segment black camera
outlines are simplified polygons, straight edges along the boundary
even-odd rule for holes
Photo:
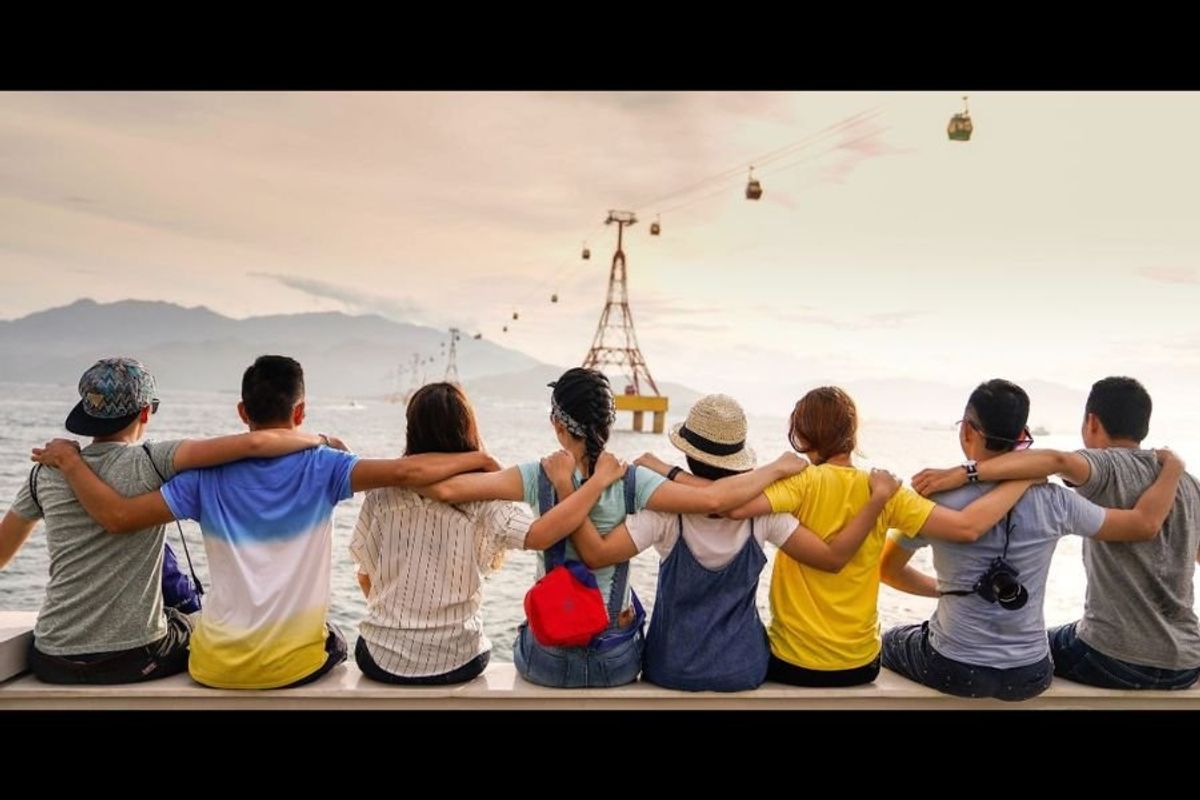
[[[999,603],[1001,607],[1011,610],[1019,609],[1025,606],[1029,597],[1028,590],[1018,581],[1020,572],[1002,557],[997,557],[992,562],[989,568],[974,585],[974,591],[989,602]]]

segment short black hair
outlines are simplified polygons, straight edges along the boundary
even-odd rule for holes
[[[699,461],[689,455],[686,455],[686,460],[689,472],[698,477],[715,481],[727,477],[735,475],[742,474],[742,472],[716,467]]]
[[[1134,378],[1116,376],[1105,378],[1093,384],[1085,406],[1086,413],[1095,414],[1109,436],[1140,442],[1147,436],[1152,409],[1151,397],[1142,384]]]
[[[242,398],[248,418],[257,425],[284,422],[289,420],[296,404],[304,398],[305,390],[303,370],[300,364],[290,357],[275,355],[262,355],[244,373],[242,383]]]
[[[1003,379],[993,379],[978,385],[969,398],[968,408],[974,411],[982,428],[987,449],[1000,452],[1012,450],[1026,427],[1030,406],[1029,396],[1019,385]]]

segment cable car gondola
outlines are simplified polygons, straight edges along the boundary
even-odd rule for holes
[[[964,108],[962,112],[953,115],[947,127],[948,138],[953,141],[969,141],[973,131],[973,125],[969,113],[966,96],[963,96]]]
[[[753,177],[753,168],[751,165],[749,172],[749,177],[745,193],[747,200],[758,200],[761,198],[763,191],[760,183],[757,179]]]

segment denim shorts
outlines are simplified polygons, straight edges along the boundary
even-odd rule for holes
[[[514,664],[520,676],[531,683],[554,688],[598,688],[619,686],[635,681],[640,673],[644,643],[643,633],[640,624],[621,641],[603,649],[588,647],[560,648],[538,644],[526,621],[520,625],[513,650]]]

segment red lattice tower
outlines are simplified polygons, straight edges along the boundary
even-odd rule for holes
[[[661,395],[648,369],[637,340],[628,299],[626,258],[622,248],[624,227],[637,222],[634,212],[610,210],[606,224],[618,224],[618,244],[613,257],[608,285],[607,300],[601,315],[593,341],[582,366],[603,371],[608,366],[620,368],[629,381],[623,392],[627,395],[642,395],[645,385],[655,397]]]

